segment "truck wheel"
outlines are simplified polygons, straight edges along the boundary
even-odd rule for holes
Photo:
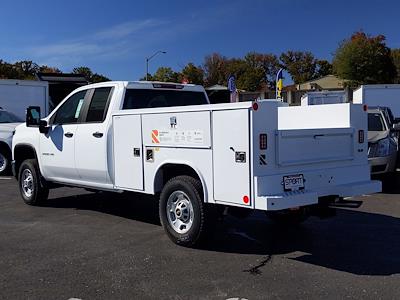
[[[210,224],[205,223],[212,222],[212,215],[203,201],[203,191],[200,181],[189,176],[178,176],[169,180],[165,185],[160,196],[160,204],[159,208],[160,220],[162,225],[170,239],[176,244],[188,247],[192,247],[199,244],[203,240],[206,235],[206,225],[208,229]]]
[[[43,178],[42,180],[39,169],[36,160],[32,159],[24,161],[21,165],[19,169],[19,174],[18,178],[20,191],[22,197],[25,203],[29,205],[39,205],[46,201],[48,197],[49,189],[44,186]]]
[[[10,170],[11,163],[10,162],[10,153],[3,149],[0,149],[0,176],[8,175]]]
[[[272,212],[266,212],[267,216],[273,221],[278,224],[281,225],[291,226],[299,224],[307,220],[310,215],[309,212],[308,208],[302,208],[295,210],[287,210]]]

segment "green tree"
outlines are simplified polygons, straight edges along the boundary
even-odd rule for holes
[[[385,43],[385,39],[384,35],[370,36],[362,32],[356,32],[350,38],[343,41],[339,46],[334,55],[333,64],[334,71],[340,78],[349,80],[351,85],[364,84],[391,83],[395,80],[396,72],[390,50]]]
[[[181,71],[183,79],[186,79],[190,83],[202,85],[204,84],[204,71],[200,66],[196,66],[192,63],[188,63]]]
[[[256,81],[259,81],[259,84],[263,82],[271,89],[275,88],[276,75],[280,68],[280,64],[277,56],[273,54],[264,54],[255,52],[251,52],[246,55],[244,59],[249,67],[254,70],[255,74],[249,76],[253,76]]]
[[[91,69],[88,67],[80,66],[82,67],[77,67],[72,70],[72,73],[77,74],[83,75],[86,79],[88,82],[93,83],[109,81],[111,80],[103,75],[97,73],[93,73]]]
[[[306,52],[300,51],[288,51],[281,54],[280,59],[282,63],[283,68],[290,74],[294,83],[301,83],[315,78],[317,69],[317,61],[312,53],[307,51]]]
[[[169,67],[159,67],[152,77],[151,76],[151,80],[157,81],[168,82],[181,82],[182,76],[182,74],[174,71]]]
[[[391,55],[393,60],[393,62],[396,68],[396,77],[394,81],[394,83],[400,83],[400,48],[396,49],[392,49],[391,51]]]
[[[55,67],[51,67],[46,65],[43,65],[39,67],[39,72],[44,73],[62,73],[61,70]]]
[[[35,63],[31,61],[26,61],[19,61],[15,63],[14,62],[14,67],[20,75],[20,78],[23,79],[27,79],[31,80],[35,79],[35,76],[38,71],[39,73],[39,66]]]
[[[317,64],[315,77],[317,78],[333,74],[333,67],[331,63],[326,60],[317,60]]]
[[[0,78],[3,79],[23,79],[23,74],[15,68],[15,66],[2,60],[0,60]]]

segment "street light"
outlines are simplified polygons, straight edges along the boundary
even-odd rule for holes
[[[163,53],[161,54],[166,54],[166,51],[163,51],[159,50],[149,57],[146,58],[146,81],[148,80],[149,66],[148,68],[149,61],[153,58],[158,54]]]

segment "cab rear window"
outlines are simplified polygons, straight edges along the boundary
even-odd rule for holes
[[[206,96],[203,92],[199,92],[176,90],[162,90],[140,89],[127,89],[124,100],[123,109],[137,109],[144,108],[165,107],[178,106],[197,105],[208,104]]]

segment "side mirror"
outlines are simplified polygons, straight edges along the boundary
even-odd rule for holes
[[[400,132],[400,123],[397,123],[393,124],[393,126],[392,131],[396,132]]]
[[[29,127],[36,127],[40,125],[40,119],[41,121],[40,112],[40,107],[36,106],[31,106],[27,108],[26,115],[26,126]]]

